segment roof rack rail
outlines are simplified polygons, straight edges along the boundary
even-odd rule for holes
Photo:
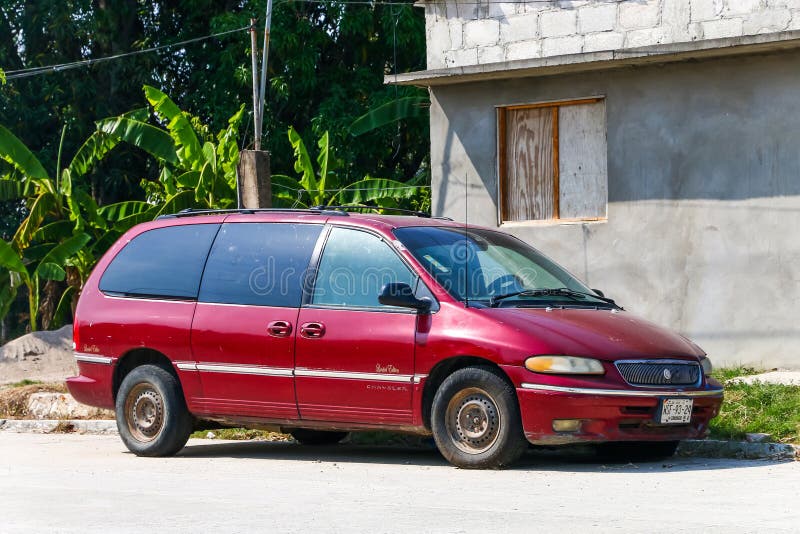
[[[322,209],[314,207],[315,208],[250,208],[228,209],[198,209],[188,208],[172,214],[161,215],[156,219],[163,219],[184,217],[206,215],[233,214],[247,214],[269,212],[308,213],[343,216],[348,216],[349,214],[343,210],[329,209]]]
[[[335,205],[331,206],[323,205],[319,205],[310,209],[344,211],[342,212],[355,211],[362,212],[365,210],[375,210],[388,211],[425,218],[448,219],[444,217],[432,217],[430,213],[421,211],[411,210],[399,208],[364,205],[363,206],[353,205]]]

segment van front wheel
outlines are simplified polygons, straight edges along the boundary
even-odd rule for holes
[[[122,441],[130,451],[139,456],[168,456],[176,454],[184,447],[191,433],[193,424],[192,418],[188,411],[177,379],[163,368],[152,365],[143,365],[132,370],[123,380],[116,398],[115,407],[117,426]]]
[[[528,445],[522,430],[519,409],[514,388],[491,367],[466,367],[453,373],[441,384],[434,397],[432,409],[432,430],[434,439],[442,455],[451,463],[462,468],[501,468],[509,465],[521,457]]]

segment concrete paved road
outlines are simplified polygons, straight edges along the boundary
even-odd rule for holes
[[[127,452],[116,436],[12,434],[4,431],[0,435],[0,532],[100,531],[105,532],[528,532],[794,532],[800,531],[800,462],[784,462],[683,459],[634,465],[603,465],[581,458],[528,456],[517,469],[502,471],[468,471],[451,468],[433,451],[338,446],[333,449],[308,448],[289,443],[192,441],[178,457],[163,459],[138,458]]]

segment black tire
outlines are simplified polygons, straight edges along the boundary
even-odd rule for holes
[[[431,415],[433,437],[440,452],[449,462],[458,467],[472,469],[496,469],[509,466],[521,457],[528,447],[528,443],[524,436],[515,389],[496,369],[486,366],[476,366],[458,370],[445,379],[434,396]]]
[[[348,432],[326,431],[307,429],[293,429],[290,433],[294,439],[303,445],[333,445],[342,441],[348,434]]]
[[[117,426],[121,439],[128,449],[138,456],[160,457],[174,455],[184,447],[193,429],[193,419],[187,408],[178,380],[163,368],[153,365],[142,365],[132,370],[123,380],[116,397],[115,407]]]
[[[632,441],[630,442],[613,442],[603,443],[597,446],[597,451],[598,455],[602,460],[622,462],[642,462],[663,460],[672,457],[675,453],[680,441],[668,441],[642,442]]]

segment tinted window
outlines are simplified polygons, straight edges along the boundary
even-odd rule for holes
[[[209,256],[200,290],[199,301],[210,302],[289,307],[300,307],[304,277],[317,239],[322,229],[322,225],[271,223],[231,223],[222,225]]]
[[[379,307],[378,296],[384,285],[390,282],[403,282],[415,287],[416,278],[389,245],[374,235],[365,232],[340,228],[333,228],[327,241],[320,263],[312,299],[313,304],[356,307]]]
[[[101,291],[136,296],[149,296],[193,299],[197,297],[199,283],[209,248],[219,225],[213,224],[195,224],[154,229],[138,235],[125,246],[112,261],[101,278],[99,286]]]

